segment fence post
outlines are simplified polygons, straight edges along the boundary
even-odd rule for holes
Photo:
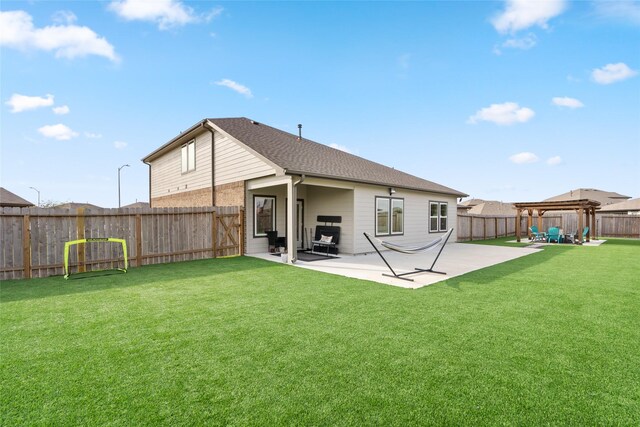
[[[136,214],[135,221],[135,225],[136,247],[136,263],[137,267],[142,266],[142,227],[141,214]]]
[[[26,213],[23,217],[23,234],[22,232],[23,240],[23,266],[24,270],[23,277],[28,279],[32,277],[31,270],[31,238],[30,215]]]
[[[487,236],[487,226],[486,221],[487,223],[487,218],[483,218],[483,240],[486,240]]]
[[[77,227],[76,225],[77,232],[77,239],[79,240],[85,238],[85,221],[84,214],[85,208],[77,208]],[[78,272],[86,272],[85,258],[85,254],[86,244],[82,243],[77,245]]]
[[[218,230],[217,223],[218,223],[217,212],[216,208],[214,206],[214,210],[212,213],[212,252],[213,250],[212,258],[217,258],[217,235],[218,237],[217,228]]]
[[[239,211],[239,238],[238,242],[239,246],[239,255],[244,255],[244,213],[245,213],[243,208],[241,207]]]
[[[471,216],[470,219],[470,241],[473,241],[473,216]]]

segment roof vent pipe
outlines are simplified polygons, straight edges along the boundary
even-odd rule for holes
[[[302,139],[302,124],[298,124],[298,128],[299,132],[298,140],[301,141]]]

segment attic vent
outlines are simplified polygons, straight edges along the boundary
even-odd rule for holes
[[[260,123],[256,121],[252,120],[251,119],[251,123],[255,125],[260,125]]]

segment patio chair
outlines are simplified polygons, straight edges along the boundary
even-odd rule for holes
[[[544,232],[539,232],[537,226],[533,226],[529,227],[530,235],[530,240],[534,241],[546,241],[546,233]]]
[[[585,242],[590,229],[588,226],[586,227],[584,227],[582,235],[582,242]]]
[[[557,227],[553,227],[548,230],[547,237],[547,243],[550,243],[554,241],[557,243],[562,243],[563,237],[561,234],[560,229]]]
[[[575,238],[577,237],[578,233],[577,229],[575,232],[568,234],[564,234],[564,235],[563,239],[565,243],[570,243],[574,244],[575,242]]]

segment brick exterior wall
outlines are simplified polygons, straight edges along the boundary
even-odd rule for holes
[[[153,198],[151,201],[151,207],[155,208],[172,207],[195,207],[212,206],[212,197],[211,188],[204,188],[206,189],[201,189],[171,194],[165,196]]]
[[[244,181],[238,181],[236,182],[215,186],[215,201],[217,206],[245,206],[245,190]]]

